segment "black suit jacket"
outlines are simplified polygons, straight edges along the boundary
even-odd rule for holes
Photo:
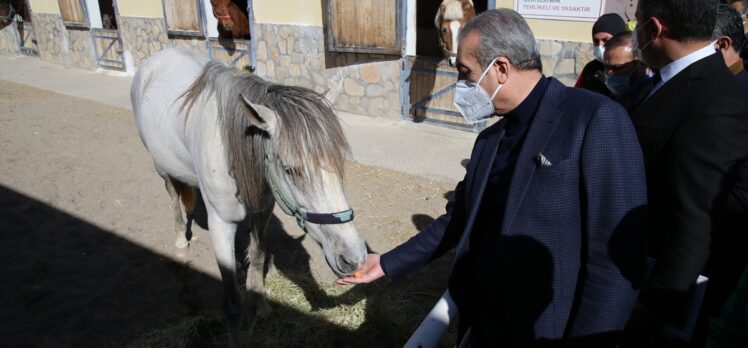
[[[484,130],[477,138],[467,169],[465,179],[456,186],[454,198],[447,206],[447,212],[413,238],[381,256],[381,266],[389,277],[400,278],[454,248],[456,252],[449,289],[460,311],[462,329],[478,324],[487,330],[494,329],[495,339],[473,332],[472,347],[493,346],[512,347],[552,345],[555,340],[574,341],[573,347],[599,347],[622,329],[636,297],[644,267],[646,222],[643,215],[646,201],[643,162],[634,130],[626,113],[619,105],[605,97],[579,89],[566,87],[552,78],[533,120],[517,160],[505,206],[491,207],[506,214],[500,231],[486,231],[500,238],[491,256],[484,247],[474,245],[473,228],[497,151],[504,133],[502,121]],[[500,291],[485,293],[480,285],[465,278],[470,261],[487,256],[494,272],[485,275],[487,282],[501,282]],[[488,313],[477,313],[493,305],[501,309]],[[486,316],[497,323],[494,327],[485,328]],[[548,163],[540,161],[541,153]]]
[[[744,216],[729,213],[726,207],[728,191],[734,185],[738,164],[748,159],[748,98],[725,65],[721,55],[714,54],[692,64],[672,78],[638,107],[632,116],[644,154],[648,186],[651,253],[658,260],[640,297],[647,307],[663,315],[680,313],[687,302],[687,292],[700,273],[711,278],[701,315],[715,315],[734,286],[746,262],[746,238],[748,227]]]

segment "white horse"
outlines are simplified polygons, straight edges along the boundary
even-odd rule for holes
[[[342,185],[343,165],[349,148],[338,121],[328,102],[320,95],[308,89],[269,83],[252,74],[238,72],[224,64],[182,50],[165,50],[152,56],[141,65],[133,80],[131,98],[139,134],[155,164],[156,170],[163,179],[174,206],[177,248],[188,248],[180,198],[188,214],[193,210],[193,188],[199,188],[207,211],[209,233],[224,285],[224,302],[231,346],[238,346],[242,296],[238,282],[235,254],[235,235],[238,223],[248,220],[251,226],[246,258],[249,263],[246,288],[260,317],[271,312],[264,293],[264,231],[275,200],[286,213],[295,216],[299,225],[322,246],[328,264],[338,276],[350,275],[364,263],[368,253],[352,222],[353,214],[346,200]]]

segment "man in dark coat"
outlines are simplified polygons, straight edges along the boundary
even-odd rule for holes
[[[734,9],[726,5],[721,5],[718,10],[717,19],[712,39],[717,41],[715,44],[717,49],[722,55],[727,66],[736,78],[744,88],[744,92],[748,95],[748,71],[744,68],[744,64],[740,56],[740,50],[745,46],[746,41],[743,31],[743,20],[740,14]]]
[[[582,88],[608,96],[612,96],[605,84],[605,70],[603,64],[603,58],[607,41],[615,35],[627,30],[626,24],[622,17],[615,13],[609,13],[601,16],[593,25],[592,31],[593,53],[595,59],[587,63],[580,74],[574,87]]]
[[[646,202],[643,163],[635,132],[625,109],[608,98],[585,90],[566,87],[556,79],[543,77],[540,58],[533,35],[522,16],[508,9],[486,11],[467,24],[460,34],[457,64],[460,78],[455,104],[479,114],[462,114],[467,119],[475,121],[498,114],[504,117],[480,134],[474,146],[465,177],[456,187],[454,197],[447,205],[446,213],[411,239],[383,255],[371,254],[357,276],[338,279],[338,284],[368,283],[385,275],[398,279],[452,249],[456,252],[448,287],[460,313],[459,336],[473,347],[537,347],[567,344],[572,347],[614,347],[636,297],[638,284],[644,272],[646,221],[643,215]],[[474,100],[485,104],[472,107],[464,100]]]
[[[716,316],[735,286],[747,260],[746,243],[748,228],[744,219],[730,211],[726,202],[734,187],[739,166],[748,159],[748,98],[711,42],[716,19],[717,0],[640,0],[636,13],[638,24],[635,34],[643,61],[660,72],[653,79],[653,85],[634,109],[632,116],[644,154],[647,173],[650,254],[656,261],[628,327],[624,347],[666,347],[675,345],[664,332],[663,327],[670,326],[681,327],[691,299],[690,290],[700,274],[710,278],[692,342],[693,346],[702,347],[708,330],[708,319]]]

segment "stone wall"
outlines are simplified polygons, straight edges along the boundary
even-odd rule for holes
[[[399,93],[400,93],[400,74],[399,57],[368,54],[338,53],[326,53],[324,42],[324,32],[322,27],[312,26],[268,24],[261,23],[255,26],[257,44],[257,74],[273,82],[306,87],[321,93],[325,93],[337,110],[357,113],[367,115],[397,119],[401,117]]]
[[[537,41],[542,59],[543,71],[546,76],[553,76],[563,83],[568,86],[573,86],[584,67],[587,63],[594,59],[591,42],[587,43],[539,39]]]
[[[86,29],[77,29],[69,28],[66,30],[69,44],[69,53],[71,62],[73,66],[81,68],[92,69],[96,69],[95,52],[93,46],[92,36],[90,30]]]
[[[118,25],[126,56],[132,56],[132,63],[136,66],[140,65],[145,59],[157,52],[169,47],[169,42],[164,25],[164,20],[160,18],[118,17]]]
[[[169,47],[179,48],[195,52],[203,55],[208,56],[207,44],[206,39],[202,37],[182,36],[169,36]]]
[[[15,21],[12,24],[8,25],[0,30],[0,54],[5,55],[16,55],[20,53],[19,49],[18,34]]]
[[[69,44],[68,39],[61,15],[57,14],[33,13],[33,20],[35,27],[35,33],[38,43],[39,54],[41,59],[69,66],[72,64],[69,52]]]

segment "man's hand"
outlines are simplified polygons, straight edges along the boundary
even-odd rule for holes
[[[380,265],[380,254],[369,254],[364,265],[351,276],[340,278],[334,282],[338,285],[362,284],[369,283],[385,275]]]

